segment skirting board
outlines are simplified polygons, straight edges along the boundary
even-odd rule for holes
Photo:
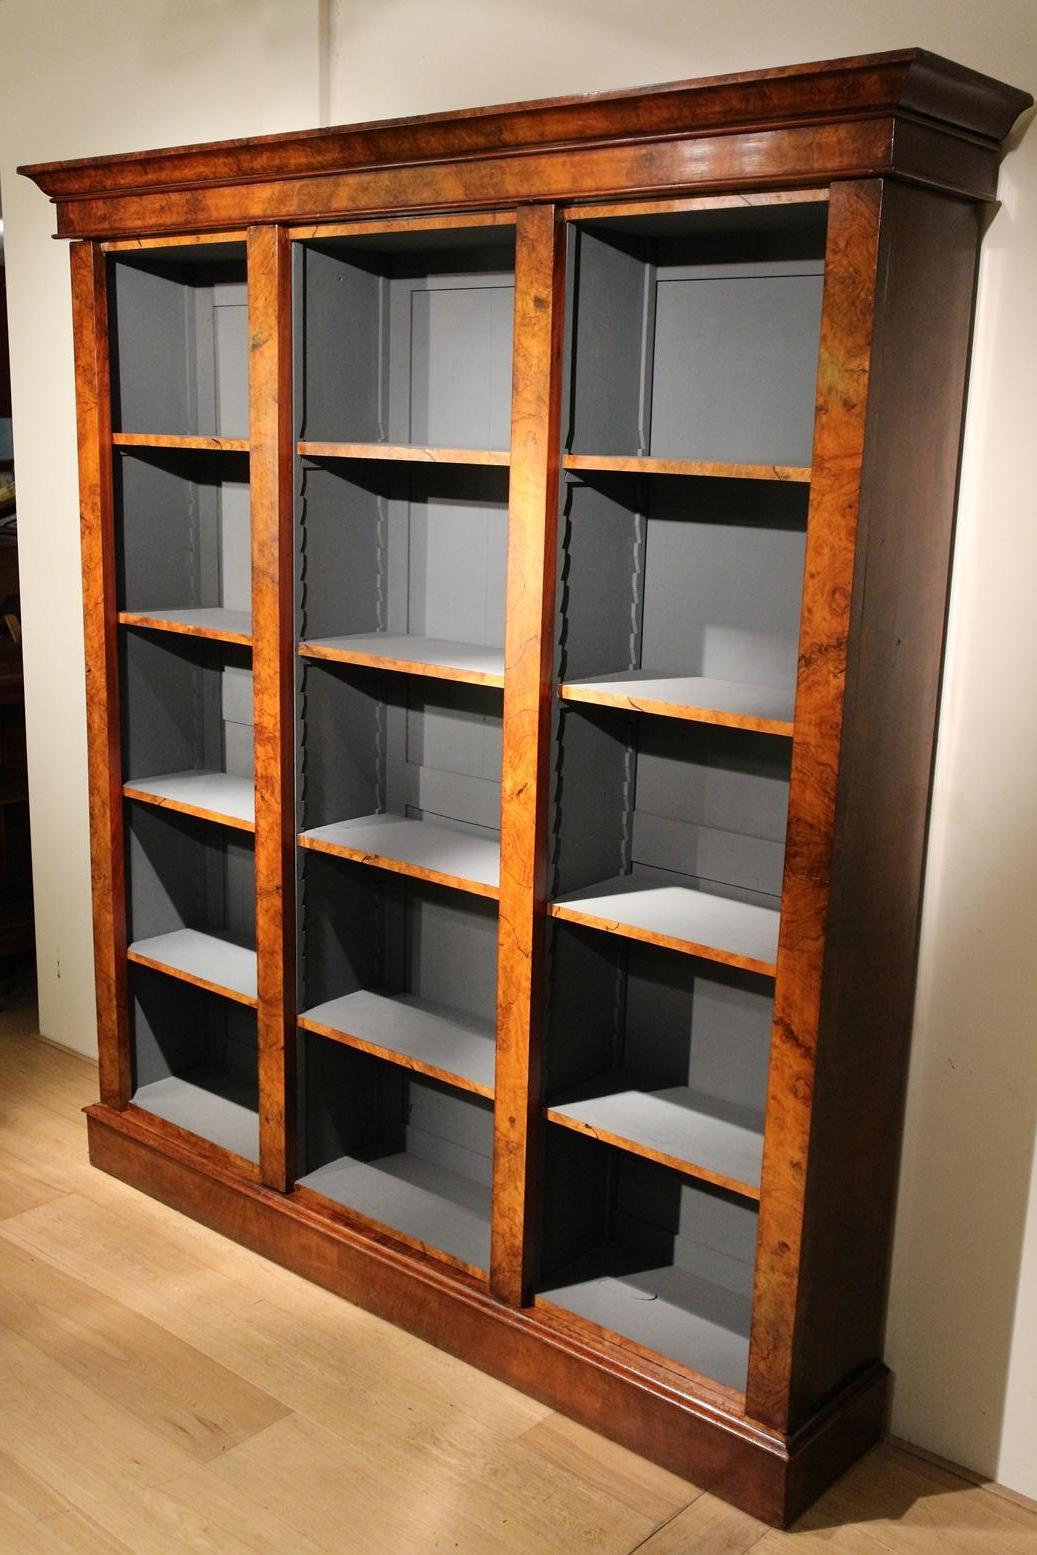
[[[86,1108],[91,1164],[294,1272],[432,1343],[773,1525],[784,1528],[883,1433],[889,1382],[888,1369],[876,1362],[790,1439],[767,1429],[716,1402],[680,1389],[680,1378],[612,1345],[594,1346],[536,1309],[513,1310],[494,1301],[476,1279],[375,1234],[367,1235],[318,1212],[305,1194],[283,1196],[244,1179],[214,1159],[202,1160],[136,1114],[97,1105]]]

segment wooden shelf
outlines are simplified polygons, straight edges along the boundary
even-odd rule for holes
[[[205,1139],[251,1162],[259,1162],[258,1109],[244,1085],[235,1085],[230,1077],[222,1074],[217,1076],[199,1076],[192,1080],[170,1076],[140,1087],[132,1097],[133,1105]]]
[[[112,433],[112,442],[115,447],[168,448],[220,452],[249,452],[249,440],[205,435],[170,435],[156,434]]]
[[[807,483],[811,480],[811,468],[806,466],[712,462],[642,456],[625,456],[565,454],[562,465],[566,470],[609,473],[627,473],[645,475],[665,475]]]
[[[758,1201],[763,1142],[763,1117],[746,1108],[728,1105],[687,1086],[653,1090],[632,1088],[622,1075],[606,1076],[584,1089],[584,1097],[555,1103],[546,1110],[550,1121],[729,1190]]]
[[[256,952],[210,934],[190,929],[181,929],[135,942],[128,947],[127,956],[130,961],[167,974],[240,1003],[254,1007],[257,1003]]]
[[[298,838],[301,846],[491,898],[499,896],[499,845],[497,841],[421,820],[381,812],[304,831]]]
[[[187,609],[167,609],[151,612],[119,611],[118,620],[123,625],[251,646],[251,618],[248,612],[225,609],[221,607],[199,607]]]
[[[510,463],[510,452],[506,450],[486,450],[424,446],[405,444],[324,442],[316,441],[301,441],[296,445],[299,455],[311,457],[454,465],[469,465],[507,467]]]
[[[606,1247],[569,1267],[544,1287],[536,1303],[562,1308],[585,1318],[610,1334],[626,1339],[687,1366],[728,1387],[744,1392],[748,1357],[749,1296],[721,1287],[672,1265],[651,1265],[651,1260],[619,1247]]]
[[[702,886],[643,876],[621,875],[565,895],[549,905],[549,915],[773,977],[776,971],[779,913],[776,898],[774,908],[715,894]]]
[[[298,1026],[490,1099],[494,1096],[495,1025],[406,995],[386,996],[363,989],[313,1007],[299,1016]]]
[[[490,1237],[490,1187],[405,1152],[366,1162],[344,1156],[299,1179],[299,1185],[337,1203],[371,1221],[400,1233],[409,1241],[425,1250],[444,1253],[474,1273],[488,1269]]]
[[[128,799],[169,809],[243,830],[254,831],[254,784],[252,780],[214,771],[188,771],[130,780],[123,785],[123,793]]]
[[[300,643],[298,653],[307,658],[373,667],[426,677],[477,685],[504,687],[503,649],[488,646],[454,642],[418,636],[377,633],[308,640]]]
[[[633,670],[565,682],[559,686],[558,696],[565,700],[784,736],[793,735],[794,691],[696,676],[663,674]]]

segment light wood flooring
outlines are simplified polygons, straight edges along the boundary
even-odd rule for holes
[[[461,1363],[268,1263],[88,1167],[80,1107],[96,1093],[94,1067],[33,1037],[30,1010],[0,1012],[0,1551],[5,1555],[406,1555],[441,1551],[485,1555],[779,1555],[783,1550],[834,1555],[1037,1555],[1037,1513],[887,1443],[868,1456],[789,1534],[780,1534]]]

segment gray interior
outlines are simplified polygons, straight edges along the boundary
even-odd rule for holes
[[[583,1316],[614,1333],[681,1362],[726,1385],[740,1389],[745,1387],[757,1219],[755,1205],[612,1147],[550,1127],[547,1148],[541,1294],[554,1303]]]
[[[304,935],[300,971],[300,1008],[306,1012],[362,990],[410,1002],[417,1007],[442,1012],[474,1026],[494,1021],[496,1000],[496,905],[490,901],[308,851],[304,856],[300,906]]]
[[[182,436],[203,435],[240,439],[248,437],[248,331],[245,245],[214,244],[121,253],[109,258],[109,311],[114,431]]]
[[[135,1104],[251,1160],[258,1160],[258,1119],[256,1023],[254,1011],[146,968],[131,965],[130,976]]]
[[[754,1186],[758,1186],[769,1055],[773,986],[769,979],[556,921],[550,934],[546,1044],[546,1089],[549,1106],[567,1116]]]
[[[211,451],[151,449],[119,452],[115,461],[118,598],[122,610],[153,614],[170,609],[218,606],[249,615],[251,602],[248,455]]]
[[[491,689],[321,663],[306,663],[302,670],[301,714],[303,727],[299,788],[303,831],[349,819],[384,814],[429,822],[457,835],[477,837],[495,845],[499,832],[501,739],[501,696]]]
[[[222,772],[238,778],[251,779],[253,771],[253,721],[251,656],[248,649],[160,631],[126,629],[121,640],[122,680],[123,771],[126,781],[190,771]]]
[[[775,688],[790,695],[795,684],[809,487],[804,485],[767,481],[587,474],[566,480],[560,531],[559,679],[569,681],[632,671],[648,677],[674,674]]]
[[[311,441],[380,442],[478,449],[506,449],[510,442],[511,365],[514,287],[514,238],[510,229],[489,228],[438,234],[381,236],[298,244],[295,277],[297,360],[296,394],[298,437]]]
[[[145,805],[126,805],[127,904],[129,942],[138,943],[189,928],[239,945],[255,948],[255,887],[254,848],[251,836],[173,812]]]
[[[304,1185],[384,1225],[477,1268],[488,1267],[492,1121],[492,1104],[315,1035],[305,1035],[300,1047],[304,1071]]]
[[[300,493],[300,585],[298,597],[298,627],[301,640],[337,639],[358,634],[390,634],[484,645],[498,650],[503,646],[507,515],[507,470],[492,468],[378,464],[370,461],[306,461],[302,463]]]
[[[811,204],[584,223],[572,230],[570,259],[572,363],[568,394],[567,448],[580,454],[635,455],[733,463],[806,465],[810,464],[819,335],[826,206]]]

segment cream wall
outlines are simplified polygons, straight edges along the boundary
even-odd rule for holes
[[[52,216],[39,194],[10,175],[15,162],[637,84],[920,43],[1032,90],[1037,86],[1037,7],[1029,0],[991,0],[981,9],[928,0],[868,0],[852,10],[811,0],[638,0],[245,0],[61,4],[56,0],[0,0],[7,85],[0,112],[23,556],[43,1031],[87,1051],[92,1039],[82,686],[67,277],[62,247],[46,243]],[[1031,595],[1037,571],[1037,512],[1028,484],[1037,354],[1037,130],[1009,153],[982,264],[962,489],[888,1345],[897,1378],[893,1430],[1037,1498],[1037,1179],[1033,1178],[1037,1101],[1037,701]]]

